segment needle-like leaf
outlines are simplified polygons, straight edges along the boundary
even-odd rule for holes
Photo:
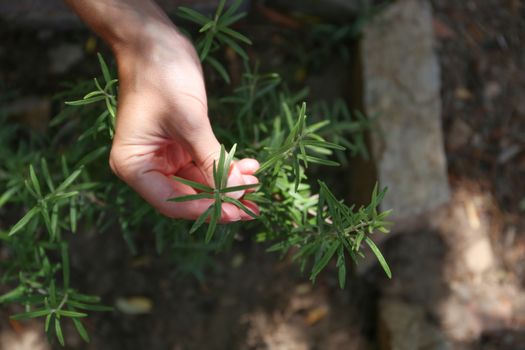
[[[31,165],[30,164],[29,169],[31,182],[36,193],[40,198],[42,195],[40,184],[38,180],[33,166]]]
[[[78,100],[74,101],[66,101],[65,104],[71,106],[78,106],[90,104],[100,101],[104,100],[106,96],[100,95],[99,96],[95,96],[87,99]]]
[[[182,178],[177,176],[173,176],[173,179],[184,184],[189,186],[195,189],[206,192],[213,192],[213,190],[212,188],[201,183],[196,182]]]
[[[187,195],[171,198],[168,199],[168,201],[175,202],[181,202],[194,200],[203,199],[212,199],[214,198],[212,194],[205,192],[200,193]]]
[[[40,317],[45,316],[53,312],[49,309],[40,309],[42,310],[38,310],[27,312],[21,313],[10,316],[10,319],[15,320],[23,320],[27,319]]]
[[[232,162],[236,151],[237,144],[234,144],[226,156],[224,162],[223,168],[224,170],[221,185],[221,186],[217,188],[222,189],[226,187]]]
[[[223,32],[238,40],[250,45],[252,44],[251,40],[242,34],[227,27],[225,27],[221,28],[222,33]]]
[[[224,188],[219,191],[221,193],[225,193],[239,191],[255,188],[261,185],[257,183],[258,184],[251,184],[243,185],[228,187]]]
[[[64,288],[66,291],[69,287],[70,283],[70,273],[69,252],[68,245],[66,242],[62,242],[60,246],[61,248],[62,267],[63,277],[63,282]]]
[[[13,235],[19,231],[28,224],[29,221],[40,211],[40,207],[34,207],[26,213],[11,229],[9,232],[9,236]]]
[[[60,323],[60,321],[58,317],[56,317],[55,320],[55,332],[58,340],[61,345],[64,346],[65,344],[65,343],[62,330]]]
[[[90,339],[86,329],[85,328],[82,323],[78,318],[73,318],[72,320],[77,331],[83,340],[88,343],[90,342]]]
[[[214,58],[210,56],[205,57],[205,62],[209,63],[221,76],[224,79],[226,83],[230,84],[230,78],[228,73],[224,67],[219,61]]]
[[[215,173],[216,177],[214,178],[215,184],[216,189],[221,189],[223,186],[223,181],[224,177],[228,178],[228,172],[230,171],[225,171],[225,167],[226,153],[224,145],[221,144],[219,159],[217,164],[214,163]]]
[[[336,241],[332,241],[328,246],[322,253],[321,257],[316,263],[312,269],[312,271],[310,277],[311,280],[314,281],[319,273],[321,272],[331,259],[339,247],[340,243]]]
[[[198,24],[203,25],[209,21],[211,20],[209,18],[194,10],[190,8],[180,6],[182,7],[178,7],[178,15],[194,22]]]
[[[108,312],[113,311],[113,308],[108,306],[95,304],[87,304],[79,302],[69,299],[67,302],[67,304],[74,308],[92,311]]]
[[[79,312],[66,310],[57,310],[56,313],[61,316],[68,317],[72,317],[76,318],[83,317],[87,317],[87,315],[88,314]]]
[[[388,278],[392,278],[392,274],[387,262],[379,249],[375,243],[368,237],[366,237],[364,241],[368,244],[372,251],[376,256],[380,264],[388,277]]]
[[[248,208],[240,201],[234,198],[229,197],[225,197],[222,199],[226,202],[228,202],[235,205],[252,217],[256,219],[259,217],[252,211]]]
[[[104,80],[108,83],[112,80],[111,78],[111,74],[109,73],[109,69],[105,61],[100,53],[97,53],[97,55],[101,69],[103,74]]]
[[[189,232],[190,232],[190,234],[194,233],[205,221],[211,214],[214,207],[214,205],[210,205],[210,207],[199,216],[192,226]]]
[[[60,192],[63,191],[69,187],[76,179],[81,174],[83,170],[83,166],[81,166],[72,173],[60,184],[56,190],[56,192]]]
[[[48,186],[49,189],[52,193],[55,189],[55,187],[50,174],[48,164],[45,158],[42,158],[41,161],[41,166],[45,181]]]
[[[210,221],[208,225],[208,228],[206,233],[205,240],[206,243],[210,242],[213,235],[215,231],[216,226],[221,214],[220,210],[220,202],[216,202],[213,206],[212,208],[214,209],[212,213]],[[217,213],[218,210],[218,215]]]

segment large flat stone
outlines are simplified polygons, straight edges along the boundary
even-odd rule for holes
[[[373,19],[365,28],[361,49],[363,68],[365,109],[368,115],[379,115],[375,130],[372,134],[372,147],[380,183],[390,188],[382,207],[394,209],[393,217],[400,219],[427,211],[447,201],[449,194],[441,122],[440,71],[433,45],[432,16],[428,1],[414,0],[400,0],[391,5]]]
[[[384,298],[379,302],[379,348],[382,350],[452,350],[451,346],[437,326],[433,324],[427,319],[425,311],[420,305],[409,303],[394,299]]]

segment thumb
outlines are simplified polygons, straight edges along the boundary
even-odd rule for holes
[[[215,187],[213,172],[214,163],[218,161],[220,154],[221,147],[210,126],[198,132],[194,137],[186,137],[187,149],[195,164],[202,174],[207,185],[213,188]]]
[[[213,188],[215,187],[213,172],[214,164],[217,164],[220,156],[221,147],[211,129],[207,132],[203,133],[197,138],[189,142],[189,148],[188,150],[197,167],[202,174],[207,185]],[[228,174],[227,186],[229,187],[243,185],[245,184],[242,173],[237,165],[232,161]],[[236,191],[227,194],[231,197],[239,199],[244,195],[244,191]]]

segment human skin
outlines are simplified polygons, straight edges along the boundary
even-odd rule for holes
[[[177,203],[166,199],[196,193],[195,189],[171,179],[175,175],[214,187],[212,171],[214,162],[218,159],[221,147],[212,130],[208,116],[206,93],[201,65],[193,46],[177,29],[162,10],[152,0],[64,0],[112,49],[118,65],[119,87],[117,123],[109,161],[112,171],[164,215],[175,218],[195,219],[211,205],[211,198]],[[246,158],[233,163],[228,179],[228,186],[259,183],[253,175],[260,165],[256,160]],[[249,215],[230,203],[222,203],[221,223],[252,219]],[[240,199],[253,211],[259,213],[255,203]],[[241,198],[245,192],[241,191],[229,195]]]

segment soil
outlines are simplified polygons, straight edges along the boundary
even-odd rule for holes
[[[152,310],[143,316],[117,312],[95,314],[86,321],[92,341],[85,345],[70,325],[65,329],[67,349],[119,350],[124,349],[183,350],[187,349],[298,350],[377,349],[381,343],[378,316],[379,300],[393,296],[424,307],[435,324],[445,327],[447,322],[436,321],[441,316],[437,306],[456,295],[451,286],[461,285],[468,293],[481,289],[499,292],[506,286],[512,286],[513,293],[523,293],[525,285],[525,222],[522,205],[525,193],[525,2],[518,0],[456,1],[452,0],[433,0],[436,44],[442,71],[443,122],[450,181],[454,194],[450,205],[440,211],[434,219],[423,218],[412,232],[395,235],[382,246],[394,272],[394,280],[388,281],[375,265],[352,275],[345,290],[340,290],[332,266],[313,286],[290,261],[264,252],[264,248],[246,239],[237,243],[231,251],[214,257],[213,264],[202,281],[176,273],[167,256],[159,256],[154,252],[154,241],[143,234],[138,256],[131,256],[119,234],[87,232],[78,235],[71,241],[73,282],[83,292],[100,295],[105,303],[113,305],[119,299],[141,297],[152,302]],[[60,81],[79,80],[98,74],[94,52],[101,50],[101,43],[84,30],[68,31],[16,27],[0,22],[0,92],[6,87],[11,97],[36,96],[48,99],[61,89]],[[493,290],[487,279],[475,280],[472,273],[457,267],[463,236],[445,233],[458,230],[434,223],[451,221],[456,208],[465,206],[473,198],[478,198],[476,216],[488,222],[488,234],[496,258],[491,263],[491,276],[505,274]],[[493,328],[483,324],[475,336],[450,340],[455,349],[525,349],[525,307],[513,303],[511,313],[499,313],[502,303],[491,309]],[[15,349],[48,349],[44,339],[29,331],[43,329],[38,322],[26,324],[8,323],[8,316],[13,309],[2,307],[0,311],[0,344],[21,344],[25,334],[32,334],[32,345]],[[80,45],[84,54],[63,73],[52,73],[50,51],[63,44]],[[259,19],[258,25],[243,24],[259,40],[268,40],[261,47],[274,45],[280,34],[295,30],[288,25]],[[501,292],[502,297],[512,298],[512,293]],[[278,35],[266,35],[269,29]],[[53,103],[51,113],[58,107]]]
[[[480,2],[472,1],[459,2],[435,0],[435,26],[443,77],[443,122],[450,176],[453,184],[468,181],[493,194],[498,209],[503,213],[503,226],[516,226],[517,232],[523,232],[523,203],[525,192],[525,80],[525,53],[522,48],[525,42],[525,5],[523,1],[498,1],[492,0]],[[517,236],[516,246],[522,244],[523,234]],[[496,241],[500,232],[494,232]],[[519,279],[524,280],[523,271]]]

